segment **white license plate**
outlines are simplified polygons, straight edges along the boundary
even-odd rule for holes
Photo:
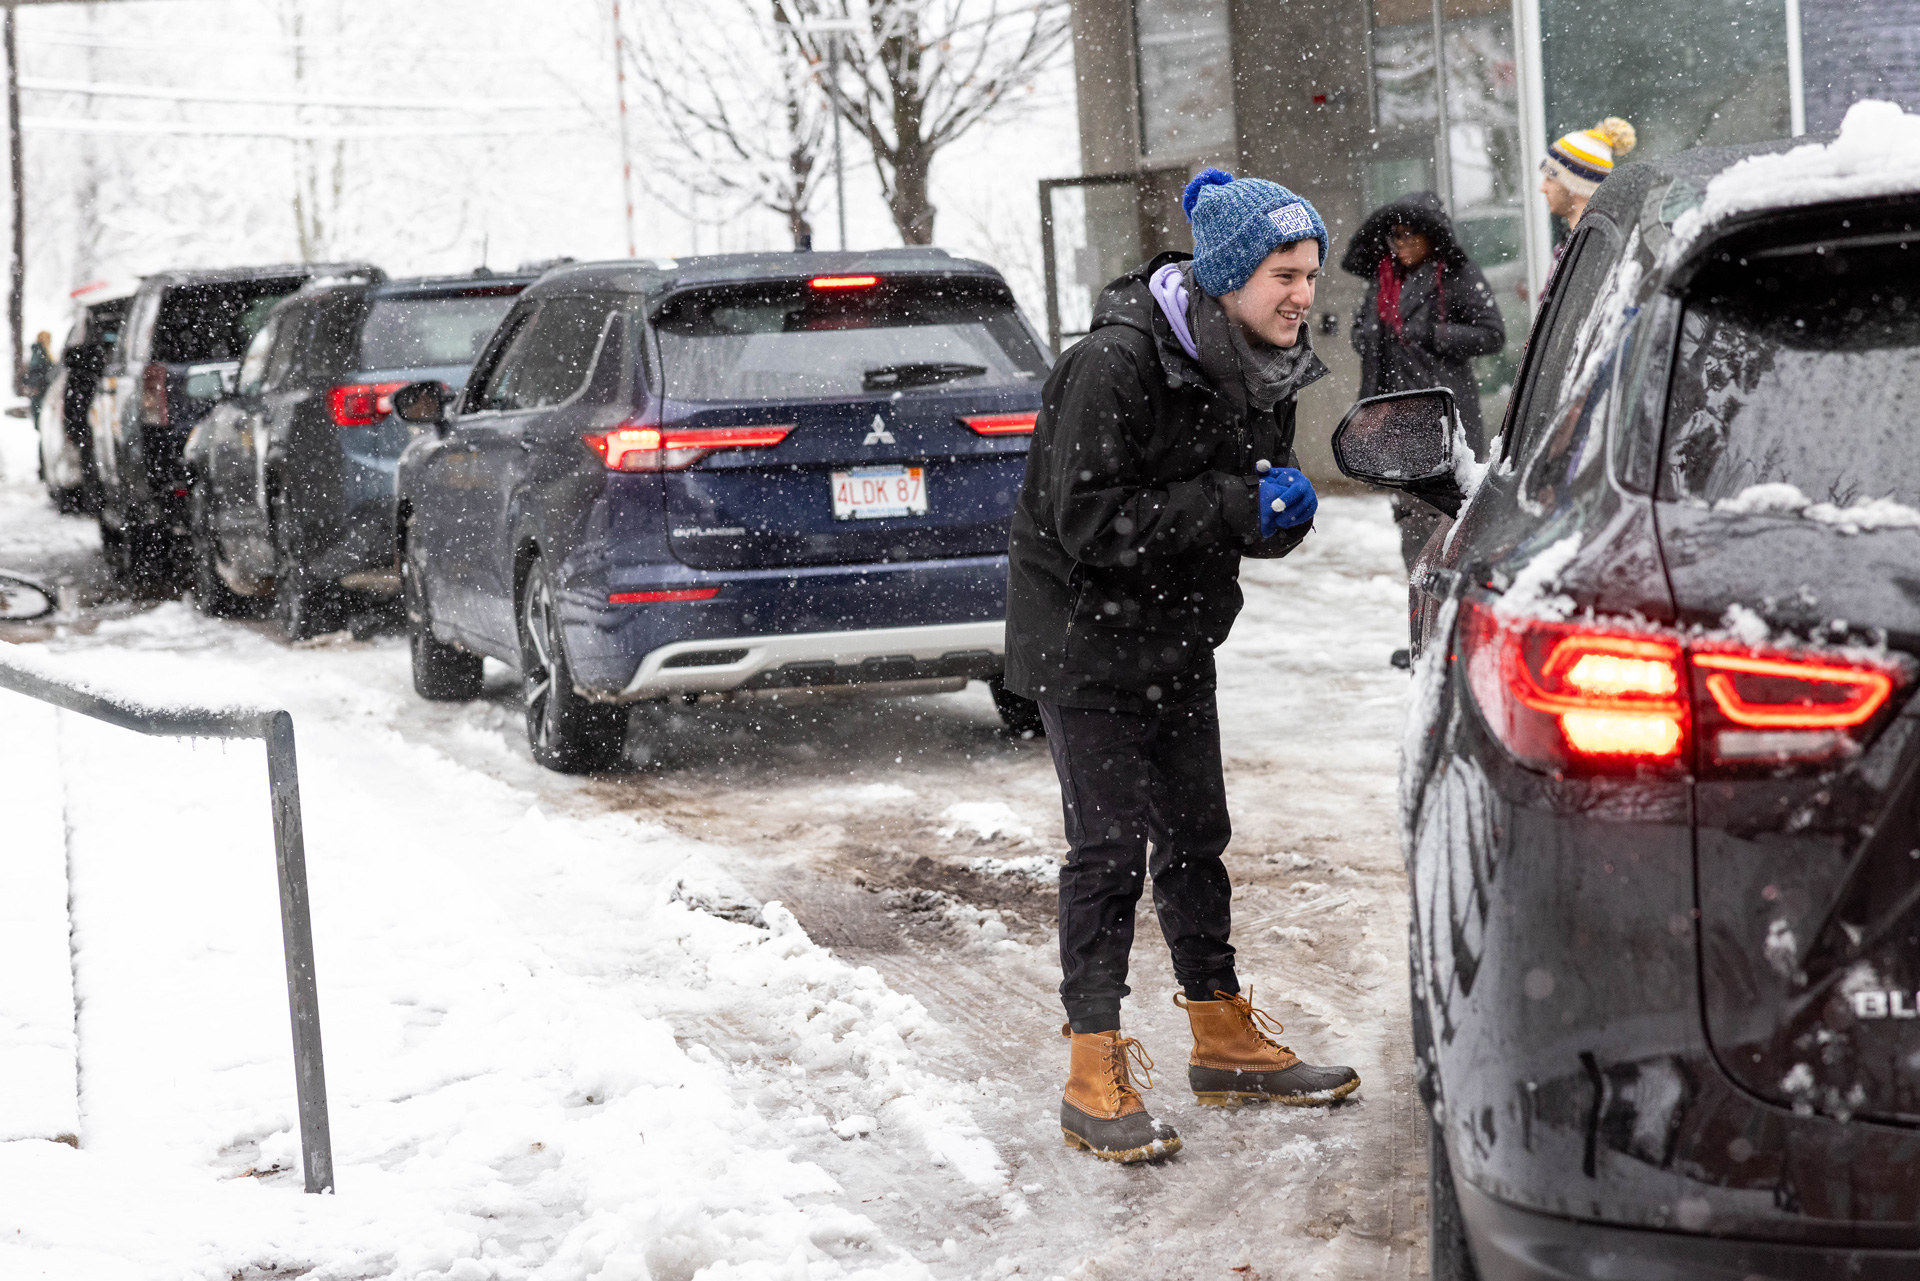
[[[881,466],[831,472],[833,513],[836,520],[865,519],[925,515],[928,510],[923,467]]]

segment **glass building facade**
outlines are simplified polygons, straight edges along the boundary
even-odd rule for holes
[[[1508,351],[1476,362],[1484,413],[1498,415],[1558,235],[1537,192],[1539,164],[1550,141],[1612,115],[1630,120],[1640,140],[1632,158],[1656,158],[1695,146],[1740,143],[1834,129],[1847,106],[1862,96],[1886,97],[1920,109],[1920,0],[1232,0],[1072,0],[1084,175],[1043,185],[1043,244],[1048,268],[1050,330],[1062,346],[1084,332],[1103,283],[1164,248],[1191,248],[1177,198],[1189,175],[1209,163],[1282,181],[1314,198],[1339,245],[1374,207],[1417,190],[1437,191],[1449,210],[1463,245],[1489,278],[1507,321]],[[1329,266],[1311,332],[1335,375],[1302,411],[1309,455],[1357,388],[1357,363],[1344,335],[1366,285]]]

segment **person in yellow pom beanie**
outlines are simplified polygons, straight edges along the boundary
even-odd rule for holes
[[[1550,146],[1541,166],[1543,176],[1539,191],[1546,197],[1551,213],[1566,220],[1570,227],[1576,226],[1597,186],[1610,174],[1617,160],[1631,151],[1636,142],[1636,130],[1627,120],[1609,116],[1592,128],[1566,134]]]

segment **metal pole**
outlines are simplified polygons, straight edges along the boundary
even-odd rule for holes
[[[277,863],[284,952],[295,1059],[297,1104],[301,1129],[305,1190],[310,1193],[333,1191],[334,1179],[303,834],[292,718],[281,710],[266,718],[264,727]]]
[[[1513,0],[1513,34],[1518,86],[1521,153],[1523,158],[1521,195],[1527,260],[1528,304],[1536,306],[1552,267],[1551,225],[1544,197],[1537,192],[1540,165],[1545,156],[1547,126],[1544,111],[1544,54],[1539,0]]]
[[[1436,191],[1449,214],[1454,213],[1451,180],[1451,163],[1447,95],[1448,86],[1445,59],[1444,30],[1444,0],[1432,0],[1432,23],[1437,119],[1434,158]]]
[[[1061,352],[1061,315],[1056,275],[1057,265],[1052,212],[1052,194],[1055,184],[1055,180],[1040,180],[1038,189],[1043,262],[1043,274],[1046,290],[1046,314],[1049,344],[1056,356]]]
[[[55,678],[0,660],[0,687],[141,734],[179,737],[258,738],[265,742],[295,1059],[297,1108],[300,1117],[305,1190],[310,1193],[333,1191],[334,1182],[304,849],[292,717],[285,711],[247,711],[138,705],[119,698],[78,689]]]
[[[839,83],[839,45],[840,35],[829,35],[829,77],[833,124],[834,174],[839,245],[841,251],[847,250],[848,246],[843,158],[842,124],[838,101]]]
[[[19,80],[15,4],[6,5],[4,25],[12,199],[11,262],[8,319],[11,331],[12,387],[15,395],[24,394],[24,341],[23,324],[24,266],[24,219],[25,215],[23,153],[19,98]]]
[[[1806,133],[1806,122],[1801,0],[1785,0],[1785,8],[1788,62],[1790,129],[1791,136],[1800,137]]]
[[[627,252],[629,259],[637,256],[634,222],[634,207],[628,112],[625,88],[625,45],[620,0],[612,0],[612,13],[615,43],[619,135],[621,152]]]

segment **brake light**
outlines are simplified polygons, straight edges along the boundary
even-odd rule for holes
[[[695,601],[713,599],[721,591],[717,586],[708,588],[660,590],[612,593],[608,598],[610,604],[626,604]]]
[[[1030,434],[1035,430],[1038,410],[1014,413],[1004,413],[962,416],[962,421],[976,433],[987,436],[1021,434]]]
[[[140,420],[144,425],[164,427],[169,425],[170,419],[167,391],[167,371],[165,365],[157,362],[151,362],[143,366],[140,389]]]
[[[876,275],[816,276],[808,281],[811,287],[818,290],[840,290],[872,288],[880,284],[880,278]]]
[[[392,412],[392,393],[410,384],[403,381],[368,385],[364,384],[339,386],[330,389],[328,402],[330,415],[335,426],[343,428],[365,427],[377,424]]]
[[[1498,738],[1521,762],[1549,771],[1581,766],[1600,771],[1679,766],[1687,738],[1689,710],[1681,689],[1683,651],[1677,641],[1629,629],[1531,619],[1504,619],[1485,603],[1467,601],[1461,624],[1461,655],[1477,705]]]
[[[1867,728],[1888,702],[1896,686],[1896,673],[1873,662],[1837,659],[1834,655],[1758,654],[1710,650],[1692,654],[1704,744],[1714,762],[1727,765],[1822,760],[1863,747]]]
[[[1693,767],[1703,775],[1823,761],[1864,747],[1879,715],[1912,673],[1904,660],[1734,646],[1720,640],[1690,645],[1675,635],[1627,624],[1502,618],[1485,601],[1467,600],[1462,608],[1458,650],[1474,700],[1495,736],[1522,764],[1555,772],[1679,771],[1686,762],[1690,738],[1698,744]]]
[[[658,471],[683,469],[716,450],[778,446],[794,428],[793,424],[727,427],[678,428],[625,424],[609,431],[584,435],[583,441],[601,457],[607,469],[621,471]]]

